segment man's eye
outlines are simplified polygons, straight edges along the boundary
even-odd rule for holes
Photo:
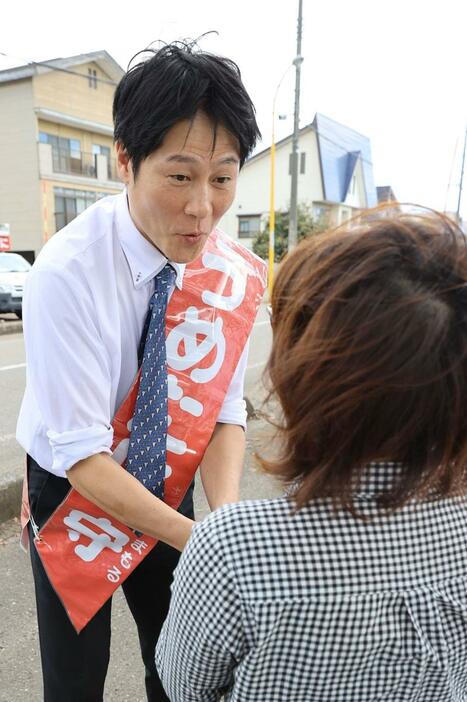
[[[231,177],[227,176],[222,176],[224,177],[220,177],[216,178],[216,181],[221,184],[225,184],[231,181]]]
[[[170,176],[170,177],[178,182],[184,182],[188,180],[188,177],[184,175],[180,174],[175,174]]]

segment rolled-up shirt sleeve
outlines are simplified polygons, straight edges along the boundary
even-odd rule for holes
[[[246,429],[247,416],[246,405],[244,398],[244,385],[248,359],[250,341],[248,339],[240,358],[226,394],[220,411],[217,420],[219,423],[239,425]]]
[[[26,288],[23,306],[24,334],[27,365],[27,380],[33,391],[35,402],[45,426],[52,451],[53,461],[50,471],[62,478],[77,461],[101,452],[111,453],[113,434],[111,423],[111,389],[110,360],[101,338],[91,292],[80,278],[60,269],[49,267],[31,271]]]

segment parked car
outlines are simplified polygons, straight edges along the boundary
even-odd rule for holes
[[[24,286],[27,275],[31,267],[28,261],[18,254],[5,252],[0,252],[0,313],[14,312],[20,320],[22,317],[22,303]]]

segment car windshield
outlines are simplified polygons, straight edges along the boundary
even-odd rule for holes
[[[0,253],[0,272],[25,272],[29,270],[32,266],[23,257],[17,254],[9,253]]]

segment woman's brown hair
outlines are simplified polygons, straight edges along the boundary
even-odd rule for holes
[[[283,408],[278,426],[282,449],[277,461],[262,461],[265,468],[292,485],[298,509],[315,497],[328,496],[353,512],[352,492],[367,464],[374,461],[395,461],[403,464],[399,482],[381,500],[385,508],[395,508],[434,489],[442,496],[465,490],[467,453],[467,247],[463,233],[445,215],[425,212],[384,216],[377,211],[343,228],[310,237],[295,249],[280,266],[272,296],[273,345],[267,369],[273,389]]]

